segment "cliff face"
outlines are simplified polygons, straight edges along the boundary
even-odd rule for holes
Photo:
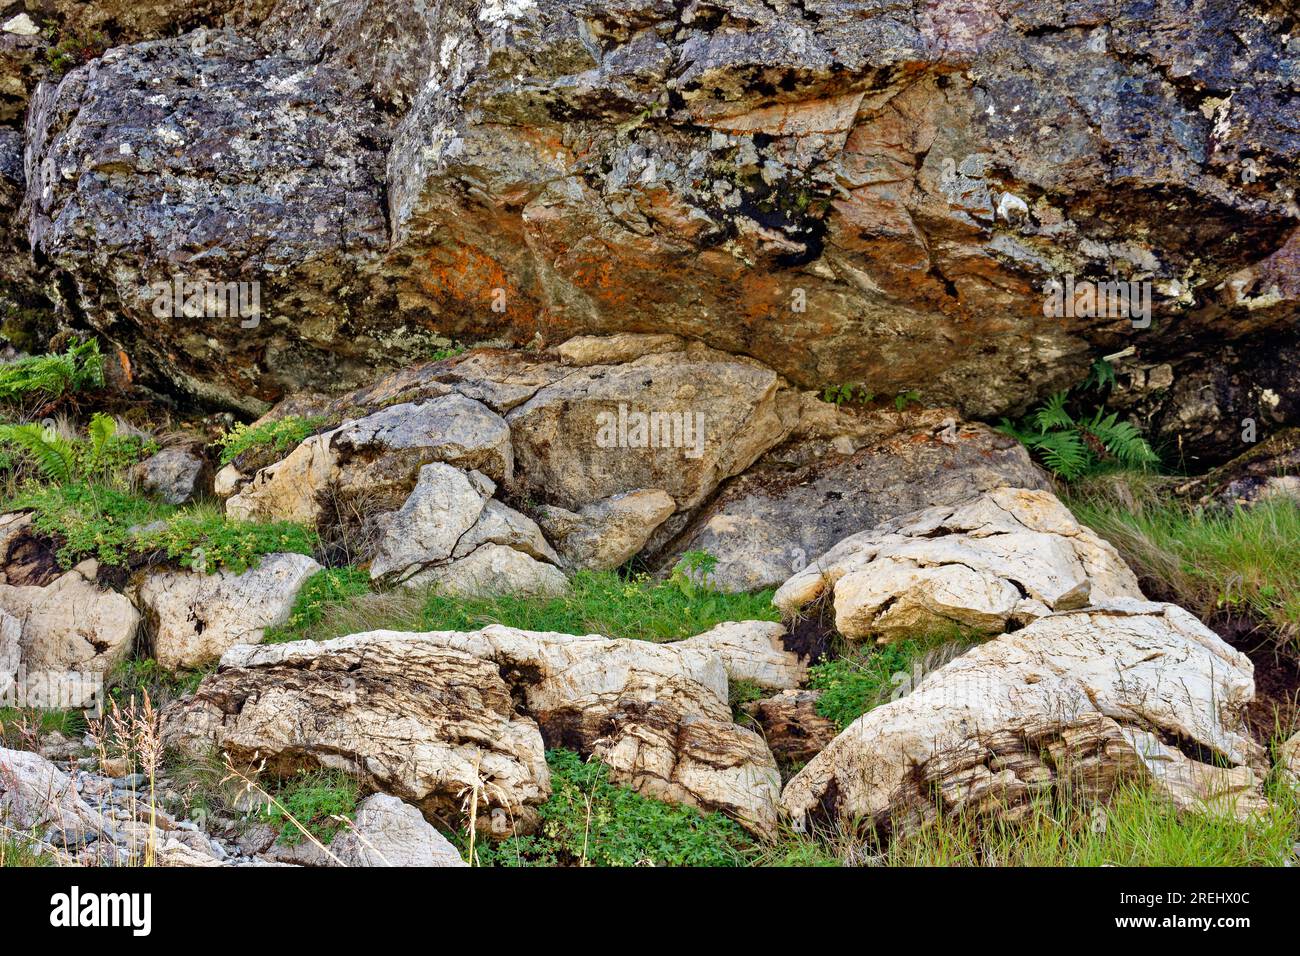
[[[354,387],[425,352],[440,338],[552,345],[580,332],[673,332],[757,358],[802,387],[861,381],[881,395],[913,390],[979,417],[1012,412],[1081,377],[1094,357],[1131,348],[1135,366],[1206,376],[1217,355],[1246,381],[1265,344],[1292,333],[1300,292],[1296,257],[1300,136],[1300,37],[1285,4],[1232,0],[921,0],[667,1],[451,0],[441,3],[281,0],[274,4],[135,7],[101,19],[110,49],[61,77],[0,66],[26,106],[24,135],[0,139],[25,172],[6,192],[5,276],[58,302],[71,324],[95,329],[122,348],[147,383],[251,411],[293,389]],[[176,280],[260,283],[260,320],[156,314],[157,285]],[[1067,305],[1051,314],[1047,282],[1134,281],[1150,296],[1148,317]],[[1147,418],[1181,422],[1179,411],[1155,407]]]

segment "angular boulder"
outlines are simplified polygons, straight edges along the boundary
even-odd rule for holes
[[[979,633],[998,633],[1054,611],[1067,610],[1118,598],[1143,598],[1135,576],[1111,545],[1079,524],[1051,492],[1002,488],[952,506],[926,509],[845,539],[783,584],[772,600],[787,614],[794,614],[826,594],[833,600],[837,630],[849,638],[874,638],[883,643],[954,625]]]
[[[266,628],[286,622],[301,586],[322,567],[310,556],[292,553],[263,554],[257,566],[239,574],[223,570],[210,574],[191,571],[171,571],[147,574],[138,589],[138,600],[151,625],[154,659],[167,670],[191,669],[210,664],[235,645],[261,643]]]
[[[539,522],[555,545],[567,566],[574,569],[613,570],[640,552],[652,534],[676,509],[676,502],[666,492],[656,489],[639,489],[608,497],[583,506],[576,512],[552,505],[542,506],[538,511]]]
[[[360,803],[353,825],[339,834],[329,845],[329,851],[344,867],[468,867],[459,852],[441,833],[428,823],[416,808],[386,794],[373,794]]]
[[[1128,600],[1094,608],[1055,613],[974,648],[925,678],[910,694],[871,710],[856,720],[787,784],[781,802],[798,826],[818,817],[888,825],[891,815],[986,807],[1012,812],[1045,787],[1077,777],[1086,794],[1105,795],[1117,779],[1142,776],[1150,772],[1128,731],[1147,731],[1176,749],[1200,748],[1226,767],[1262,769],[1265,752],[1248,734],[1244,712],[1255,694],[1252,663],[1185,611],[1172,605]]]

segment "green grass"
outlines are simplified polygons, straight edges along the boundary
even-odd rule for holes
[[[354,778],[340,771],[315,770],[301,772],[285,781],[274,797],[283,807],[269,805],[264,811],[266,820],[278,833],[278,842],[286,846],[295,846],[307,839],[301,828],[305,829],[326,846],[346,826],[338,817],[354,819],[360,795],[359,786]]]
[[[1205,618],[1219,609],[1247,613],[1273,628],[1280,638],[1296,642],[1300,635],[1300,504],[1284,498],[1263,501],[1248,509],[1200,509],[1161,495],[1158,484],[1112,475],[1106,480],[1071,489],[1064,499],[1079,520],[1113,544],[1142,579],[1157,584],[1147,590],[1173,600]]]
[[[55,865],[52,855],[46,854],[38,856],[33,852],[31,841],[18,837],[4,834],[0,834],[0,868],[18,868],[49,867]]]
[[[324,580],[294,608],[298,620],[276,630],[267,640],[329,639],[377,629],[409,631],[476,630],[493,623],[524,629],[666,642],[692,636],[728,620],[777,620],[779,615],[770,603],[771,592],[749,595],[720,594],[686,582],[679,586],[642,577],[625,579],[612,572],[577,572],[571,579],[571,592],[563,597],[539,600],[506,596],[477,599],[455,599],[430,591],[399,589],[386,593],[364,593],[364,573],[353,569],[336,569],[334,581]]]
[[[625,579],[612,572],[581,572],[573,575],[569,595],[544,601],[505,597],[480,600],[461,600],[430,594],[421,613],[422,630],[474,630],[492,622],[523,629],[578,634],[596,633],[609,637],[665,642],[692,636],[729,620],[779,620],[769,590],[755,595],[718,593],[695,587],[654,582],[644,577]]]
[[[263,643],[281,643],[311,638],[323,628],[328,618],[355,598],[371,593],[369,572],[351,566],[321,570],[307,580],[296,597],[288,619],[284,624],[266,629]]]
[[[606,767],[598,761],[583,761],[579,755],[569,750],[552,750],[547,753],[553,791],[551,797],[539,808],[541,821],[537,834],[515,837],[496,843],[475,841],[475,863],[486,866],[742,866],[757,850],[753,841],[737,823],[717,813],[701,813],[689,807],[667,804],[610,784]]]
[[[813,666],[809,671],[808,687],[822,692],[816,707],[817,712],[844,729],[861,715],[888,701],[903,682],[911,682],[967,648],[974,642],[956,629],[927,635],[923,638],[889,644],[847,648],[841,656]]]
[[[75,741],[85,733],[87,726],[84,714],[75,710],[57,710],[29,707],[0,707],[0,746],[10,749],[33,749],[37,738],[55,732]]]
[[[268,449],[280,453],[289,451],[326,424],[326,419],[315,417],[304,418],[294,415],[250,426],[240,422],[218,439],[217,444],[221,446],[220,463],[228,464],[245,452],[254,449]]]
[[[1045,866],[1095,867],[1105,865],[1155,867],[1225,866],[1281,866],[1294,856],[1293,844],[1300,838],[1300,811],[1295,794],[1280,784],[1272,789],[1273,810],[1248,824],[1224,817],[1178,812],[1138,783],[1121,787],[1104,810],[1065,800],[1037,799],[1023,822],[977,821],[968,816],[949,816],[919,830],[898,835],[874,862],[890,866]]]
[[[160,708],[171,700],[191,694],[196,690],[199,684],[215,667],[194,671],[179,670],[173,673],[161,667],[152,658],[134,658],[122,662],[110,673],[108,681],[110,685],[109,696],[124,708],[133,700],[143,702],[146,693],[154,709]]]

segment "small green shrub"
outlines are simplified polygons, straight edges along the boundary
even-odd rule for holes
[[[244,452],[257,448],[271,449],[279,453],[287,452],[319,430],[328,422],[325,418],[317,417],[302,418],[297,416],[287,416],[283,418],[251,426],[243,423],[238,423],[219,438],[217,442],[221,447],[220,462],[227,465]]]
[[[71,394],[88,389],[102,388],[105,382],[103,358],[96,340],[91,339],[70,345],[64,353],[21,358],[8,363],[0,364],[0,402],[50,404]]]
[[[919,392],[914,390],[908,390],[896,395],[893,400],[896,410],[902,412],[910,403],[921,404],[921,397]]]
[[[291,819],[290,816],[325,846],[347,825],[338,817],[354,819],[360,795],[359,785],[354,778],[340,771],[317,770],[301,772],[285,782],[274,797],[283,807],[268,805],[263,812],[268,822],[278,833],[278,843],[287,846],[297,846],[308,838]]]
[[[321,570],[308,579],[298,593],[286,624],[266,629],[263,643],[280,643],[305,639],[313,628],[318,627],[331,610],[371,591],[369,573],[354,566]]]
[[[544,866],[567,865],[610,866],[742,866],[755,849],[753,839],[734,821],[715,813],[701,813],[689,807],[667,804],[610,784],[606,767],[597,760],[584,762],[578,754],[567,750],[550,750],[546,756],[551,771],[552,795],[539,809],[541,821],[537,834],[510,838],[497,844],[476,840],[475,855],[480,866]]]
[[[842,406],[848,404],[859,404],[866,405],[873,401],[875,397],[874,392],[859,384],[846,383],[824,387],[820,396],[821,400],[837,406]]]
[[[223,568],[240,574],[256,564],[263,554],[283,552],[312,555],[318,540],[315,532],[302,525],[291,522],[256,523],[232,520],[217,512],[190,511],[176,513],[161,527],[144,531],[135,537],[134,550],[141,553],[160,551],[184,568],[204,573]]]
[[[109,416],[97,412],[91,418],[85,439],[64,437],[51,428],[33,423],[0,425],[0,445],[15,450],[41,479],[58,483],[81,482],[98,482],[121,486],[125,484],[123,474],[126,469],[157,449],[157,445],[151,440],[137,436],[119,434],[117,422]],[[11,457],[8,466],[13,467],[17,462]]]

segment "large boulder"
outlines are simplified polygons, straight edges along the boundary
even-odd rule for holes
[[[138,589],[137,598],[151,625],[154,658],[160,666],[170,670],[196,668],[216,662],[227,649],[239,644],[260,644],[266,628],[286,622],[302,585],[322,567],[310,556],[293,553],[276,553],[262,556],[257,566],[238,574],[223,570],[210,573],[191,571],[166,571],[147,574]]]
[[[315,525],[343,521],[359,512],[369,515],[392,511],[402,506],[417,483],[422,465],[439,461],[482,472],[494,481],[505,481],[514,471],[509,429],[500,416],[478,402],[454,393],[429,399],[392,405],[303,440],[286,458],[257,472],[255,476],[225,503],[229,516],[253,520],[293,520]]]
[[[836,629],[850,639],[875,638],[882,643],[922,635],[936,628],[955,625],[976,633],[1000,633],[1047,614],[1119,598],[1143,598],[1135,576],[1111,545],[1078,523],[1051,492],[1002,488],[955,505],[926,509],[847,538],[784,583],[773,598],[775,605],[793,615],[827,594],[834,605]]]
[[[96,561],[86,560],[44,586],[0,584],[0,610],[15,621],[19,629],[20,660],[26,679],[25,693],[31,704],[63,708],[83,708],[102,702],[103,683],[113,669],[130,655],[142,617],[128,598],[98,584],[99,569]]]
[[[718,558],[709,582],[726,591],[748,591],[777,586],[848,535],[929,506],[953,504],[1002,486],[1047,489],[1047,481],[1019,443],[980,424],[958,422],[950,410],[928,409],[919,413],[874,412],[863,421],[819,423],[815,416],[829,413],[813,407],[800,424],[804,435],[763,457],[744,473],[728,481],[665,551],[661,566],[667,570],[684,551],[704,550]],[[845,431],[856,423],[860,435]]]
[[[1155,751],[1138,746],[1130,731],[1150,732],[1159,742],[1226,768],[1267,769],[1263,748],[1248,736],[1244,712],[1255,694],[1252,663],[1185,611],[1172,605],[1128,600],[1101,607],[1052,614],[974,648],[923,679],[911,693],[868,712],[854,722],[787,784],[781,800],[797,826],[826,815],[843,823],[889,824],[891,815],[980,808],[1013,811],[1045,788],[1072,779],[1085,795],[1104,796],[1117,780],[1144,776]],[[1241,790],[1239,780],[1221,792]]]
[[[480,631],[411,633],[379,631],[334,640],[232,649],[192,698],[174,703],[164,717],[168,742],[200,752],[216,744],[237,760],[265,760],[273,773],[319,765],[344,768],[360,775],[369,786],[420,806],[430,818],[458,821],[464,792],[477,790],[482,820],[516,820],[527,829],[550,790],[542,746],[571,748],[605,761],[615,781],[659,798],[727,812],[758,833],[774,833],[779,777],[771,755],[757,734],[733,724],[728,702],[726,669],[718,653],[684,642],[676,645],[523,631],[494,625]]]
[[[358,806],[353,825],[338,835],[329,845],[329,852],[341,865],[351,867],[468,867],[454,846],[426,820],[418,810],[396,798],[385,794],[372,794]]]
[[[539,521],[555,545],[567,566],[576,569],[611,570],[619,567],[642,550],[651,535],[675,510],[676,504],[669,494],[658,489],[639,489],[614,495],[583,506],[575,512],[555,505],[542,506],[538,511]]]

